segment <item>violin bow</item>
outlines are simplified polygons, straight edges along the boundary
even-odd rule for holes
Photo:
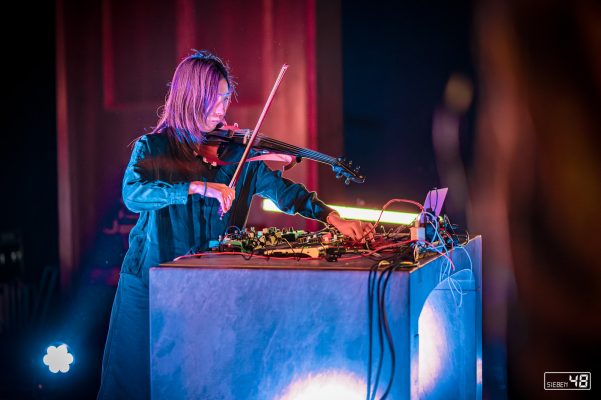
[[[265,117],[270,107],[276,92],[288,68],[288,64],[283,64],[267,100],[265,104],[250,138],[243,153],[236,169],[229,184],[229,188],[234,188],[241,173],[243,167],[247,159],[254,142]],[[221,217],[224,214],[222,210]]]

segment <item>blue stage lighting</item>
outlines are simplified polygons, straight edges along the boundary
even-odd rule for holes
[[[64,373],[68,372],[70,368],[70,364],[72,364],[74,360],[73,355],[69,353],[69,350],[67,345],[64,343],[58,346],[49,346],[47,349],[47,354],[43,358],[43,363],[48,366],[50,372],[55,373],[61,372]]]

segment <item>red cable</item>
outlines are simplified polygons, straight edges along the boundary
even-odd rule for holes
[[[377,227],[385,209],[391,204],[395,203],[396,202],[400,202],[407,203],[415,205],[420,208],[420,209],[423,213],[424,209],[423,205],[418,202],[412,200],[404,199],[390,199],[382,208],[380,214],[376,222],[373,226],[371,230],[370,230],[362,236],[359,240],[358,240],[354,242],[358,243],[364,239],[370,234],[375,231],[376,227]]]

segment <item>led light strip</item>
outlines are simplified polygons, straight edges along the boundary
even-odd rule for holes
[[[380,214],[381,210],[332,205],[328,205],[333,209],[337,211],[343,218],[366,221],[376,221]],[[380,220],[381,223],[387,223],[408,225],[412,223],[418,214],[392,211],[384,211]],[[281,212],[271,200],[267,199],[263,199],[262,206],[262,210],[270,212]]]

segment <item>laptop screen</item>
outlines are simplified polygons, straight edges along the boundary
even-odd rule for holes
[[[440,188],[442,189],[437,189],[429,191],[426,197],[424,204],[424,210],[433,214],[436,216],[440,215],[443,205],[445,199],[449,188]]]

